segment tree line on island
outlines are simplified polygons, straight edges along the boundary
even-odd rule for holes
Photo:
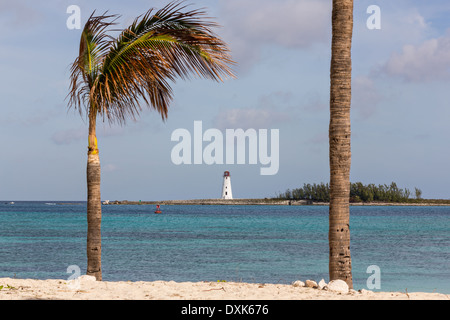
[[[379,184],[378,186],[372,183],[365,185],[360,182],[350,183],[350,202],[392,202],[397,203],[410,202],[422,199],[422,191],[415,186],[414,195],[408,188],[400,189],[394,181],[390,185],[384,184]],[[276,195],[276,198],[286,200],[309,200],[317,202],[330,202],[330,188],[328,183],[313,184],[305,183],[303,187],[291,189],[289,189]]]

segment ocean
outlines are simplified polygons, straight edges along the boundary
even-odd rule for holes
[[[154,214],[154,205],[103,205],[102,210],[102,269],[104,281],[222,281],[289,284],[296,280],[328,280],[328,206],[279,206],[183,205],[161,206],[162,214]],[[413,291],[450,293],[450,206],[352,206],[350,223],[352,268],[354,288],[378,291]],[[86,269],[86,202],[44,202],[18,201],[13,204],[0,202],[0,277],[44,279],[69,279],[74,273],[74,266],[84,274]]]

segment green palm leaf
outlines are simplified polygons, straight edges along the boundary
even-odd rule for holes
[[[187,7],[176,1],[155,12],[151,10],[139,17],[115,39],[106,36],[105,29],[113,23],[105,21],[116,16],[91,16],[83,31],[80,47],[80,53],[72,68],[72,77],[71,104],[77,106],[81,104],[80,97],[100,114],[106,116],[108,120],[123,123],[128,118],[135,118],[141,110],[142,102],[158,111],[164,120],[167,116],[168,108],[172,98],[170,83],[178,78],[189,79],[192,75],[218,81],[234,76],[229,66],[233,64],[226,44],[210,30],[218,25],[210,21],[202,10],[181,11]]]
[[[118,15],[106,15],[106,13],[101,16],[94,17],[95,10],[86,23],[81,35],[79,50],[79,54],[72,65],[71,70],[71,86],[69,96],[70,98],[69,105],[73,106],[81,112],[81,106],[90,107],[90,90],[98,75],[98,72],[101,66],[105,52],[109,46],[111,39],[105,32],[108,27],[114,24],[114,21],[107,21],[112,18],[116,19]]]

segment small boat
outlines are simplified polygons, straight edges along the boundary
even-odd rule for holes
[[[12,205],[16,203],[13,202],[8,203]]]

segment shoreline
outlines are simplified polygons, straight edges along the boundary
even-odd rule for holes
[[[142,281],[133,282],[127,281],[110,282],[106,281],[96,281],[92,276],[82,276],[75,280],[51,279],[45,280],[0,278],[0,300],[27,300],[31,299],[44,300],[450,300],[450,295],[439,293],[413,292],[374,292],[366,290],[344,292],[329,291],[322,289],[286,284],[267,284],[232,282],[206,282]]]
[[[267,205],[304,206],[308,205],[317,206],[328,206],[329,202],[318,202],[307,200],[281,200],[264,198],[266,199],[203,199],[181,200],[142,201],[131,201],[125,200],[117,201],[119,200],[111,201],[107,200],[102,202],[103,205]],[[449,203],[431,202],[392,203],[370,202],[364,202],[350,203],[350,206],[450,206],[450,199]]]

